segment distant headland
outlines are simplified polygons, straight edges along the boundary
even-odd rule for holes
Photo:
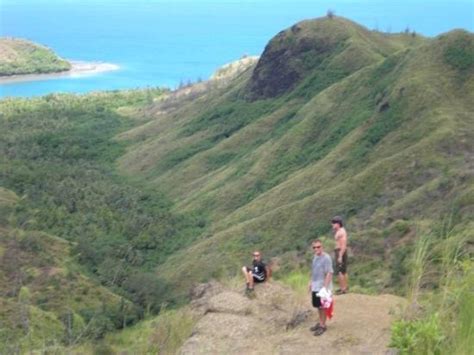
[[[60,57],[47,47],[23,39],[11,38],[0,38],[0,84],[53,79],[58,78],[85,76],[119,69],[119,66],[114,64],[101,62],[69,61]]]

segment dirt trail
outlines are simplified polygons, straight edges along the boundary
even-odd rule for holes
[[[192,307],[199,318],[192,335],[181,348],[180,354],[335,354],[386,354],[390,335],[390,323],[404,301],[402,298],[391,295],[374,296],[355,294],[336,296],[334,316],[328,323],[328,331],[318,338],[308,329],[316,323],[317,315],[310,305],[308,297],[297,296],[293,291],[277,282],[272,282],[256,286],[256,299],[249,299],[245,297],[242,290],[228,289],[217,283],[204,284],[195,289]]]

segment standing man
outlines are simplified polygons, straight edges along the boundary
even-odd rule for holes
[[[339,282],[339,288],[336,292],[336,294],[344,294],[348,292],[348,286],[347,263],[347,233],[343,225],[343,221],[340,216],[336,216],[331,220],[332,228],[334,234],[336,246],[335,250],[336,268],[336,272],[338,276]]]
[[[312,306],[318,309],[319,317],[319,323],[309,329],[314,332],[314,335],[318,336],[323,334],[326,330],[326,310],[322,308],[321,299],[317,294],[322,288],[330,289],[332,285],[332,281],[333,269],[331,257],[323,251],[323,247],[321,241],[318,239],[312,242],[312,247],[314,254],[312,265],[311,279],[308,286],[308,290],[311,292],[312,298]]]
[[[252,294],[254,290],[254,283],[260,283],[265,281],[271,277],[271,269],[262,261],[262,257],[260,251],[253,251],[253,257],[252,266],[248,267],[246,266],[242,267],[242,271],[244,274],[246,282],[246,294]]]

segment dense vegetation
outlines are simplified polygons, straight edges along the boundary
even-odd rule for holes
[[[0,38],[0,76],[6,76],[22,74],[32,74],[49,73],[65,71],[71,69],[71,64],[65,60],[57,56],[52,50],[37,44],[25,40],[9,38]]]
[[[158,191],[139,187],[132,181],[118,176],[114,170],[114,160],[124,152],[125,143],[112,140],[114,135],[133,126],[136,122],[117,113],[116,108],[145,103],[162,91],[148,91],[84,96],[54,95],[32,100],[3,100],[0,104],[2,115],[0,119],[1,132],[0,149],[2,153],[0,186],[14,191],[20,197],[4,216],[2,237],[3,253],[1,270],[5,282],[1,284],[2,297],[12,308],[19,307],[15,300],[22,299],[22,293],[30,294],[28,301],[38,312],[53,312],[50,316],[56,323],[54,331],[42,338],[63,339],[73,343],[77,338],[103,337],[104,332],[132,323],[148,313],[157,313],[163,303],[176,303],[177,299],[171,299],[166,282],[152,271],[156,264],[164,262],[168,255],[199,235],[203,222],[194,217],[170,212],[171,203]],[[74,324],[84,324],[77,333],[64,336],[62,317],[69,312],[77,319]],[[8,311],[6,317],[20,330],[18,334],[6,334],[7,339],[25,339],[34,326],[23,327],[8,317]],[[100,296],[101,288],[88,281],[83,287],[83,274],[91,276],[116,294]],[[53,240],[49,235],[59,236],[64,242]],[[36,322],[41,322],[34,312],[31,318]],[[92,298],[88,291],[92,289],[96,296]],[[75,263],[68,263],[70,253]],[[78,261],[83,267],[74,266]]]
[[[318,236],[331,248],[329,219],[336,214],[344,215],[350,235],[350,273],[352,290],[363,292],[423,293],[415,317],[402,319],[394,329],[393,344],[408,352],[429,333],[427,346],[454,349],[459,345],[444,340],[463,336],[472,323],[441,314],[429,319],[430,310],[423,302],[452,288],[458,296],[445,298],[456,315],[472,303],[461,301],[473,280],[468,278],[472,256],[474,200],[472,168],[474,92],[473,34],[456,30],[431,40],[410,34],[388,35],[367,30],[347,20],[334,17],[299,23],[271,40],[259,62],[220,85],[208,85],[206,91],[188,88],[172,95],[158,90],[77,96],[56,94],[33,100],[3,100],[0,104],[0,185],[8,211],[1,221],[2,301],[12,307],[52,313],[50,338],[66,344],[104,337],[109,330],[126,326],[148,314],[158,313],[162,305],[182,303],[194,282],[235,275],[251,250],[257,248],[281,267],[275,277],[307,274],[309,241]],[[64,300],[51,304],[59,295],[35,284],[36,276],[45,274],[45,286],[53,282],[67,288],[80,287],[73,281],[76,276],[98,291],[89,304]],[[18,328],[2,338],[16,340],[20,347],[27,348],[26,338],[31,335],[22,318],[3,317]],[[430,253],[414,253],[423,236],[431,236]],[[163,320],[193,323],[186,315],[170,312]],[[402,332],[406,327],[420,330],[421,337],[415,341]],[[42,255],[52,255],[60,250],[64,258],[49,264]],[[190,329],[187,325],[182,333],[169,331],[170,338],[182,339]],[[420,254],[423,268],[439,271],[420,278]],[[148,325],[140,325],[128,334],[151,331]],[[17,268],[8,269],[10,255],[17,255]],[[290,79],[277,82],[278,70],[283,70]],[[443,258],[443,251],[455,244],[451,257]],[[442,320],[452,324],[448,332],[439,325]],[[105,345],[119,342],[112,336],[106,336]],[[80,326],[76,331],[69,323],[73,317]],[[19,280],[13,269],[25,270]],[[45,345],[36,339],[29,348]],[[107,291],[111,294],[109,303],[102,300]],[[46,265],[26,261],[37,259]],[[169,348],[176,349],[177,340]]]

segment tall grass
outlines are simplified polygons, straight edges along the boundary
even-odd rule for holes
[[[422,290],[421,286],[424,279],[426,275],[427,269],[427,264],[430,255],[429,251],[430,251],[431,244],[429,236],[421,236],[417,241],[415,245],[415,249],[411,263],[412,265],[407,291],[407,297],[410,304],[412,308],[416,306],[420,300],[420,294]]]
[[[278,280],[289,286],[301,297],[306,296],[308,292],[308,284],[310,277],[309,271],[296,270],[289,273]]]
[[[195,320],[189,312],[185,309],[178,310],[165,311],[158,319],[156,323],[148,342],[153,345],[157,350],[152,353],[163,354],[175,354],[181,346],[190,336],[195,323]]]
[[[438,236],[432,234],[423,236],[418,239],[411,261],[411,273],[407,291],[407,296],[409,301],[402,318],[393,324],[391,346],[398,348],[402,354],[470,354],[474,348],[474,264],[469,247],[473,240],[468,231],[473,229],[468,227],[460,231],[454,229],[444,230],[442,234]]]

